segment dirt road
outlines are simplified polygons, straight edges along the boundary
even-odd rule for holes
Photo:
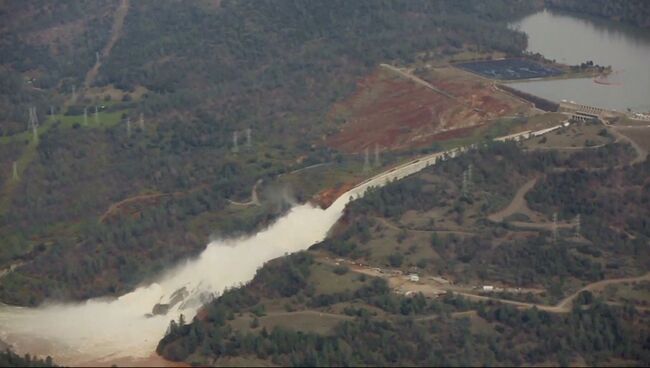
[[[287,316],[310,315],[320,317],[325,317],[343,320],[353,320],[354,317],[346,315],[324,312],[313,310],[300,310],[302,311],[284,312],[268,312],[263,316],[259,318],[261,320],[267,318]]]
[[[650,271],[643,276],[604,280],[589,284],[579,290],[573,294],[567,297],[561,301],[557,305],[558,308],[570,309],[573,301],[578,295],[581,291],[596,291],[604,289],[608,285],[620,283],[627,283],[643,281],[650,281]]]
[[[12,272],[17,268],[21,266],[26,262],[23,261],[17,261],[10,264],[6,267],[0,270],[0,279],[1,279]]]
[[[254,185],[251,190],[251,199],[247,202],[240,202],[228,199],[228,202],[234,205],[241,206],[250,206],[254,205],[256,206],[260,206],[260,203],[258,195],[258,191],[257,189],[259,185],[263,182],[263,179],[259,179]]]
[[[548,305],[516,301],[474,294],[461,290],[459,287],[448,284],[443,284],[421,277],[419,282],[409,282],[404,275],[393,275],[391,270],[385,269],[380,272],[375,268],[368,266],[363,266],[347,261],[350,271],[370,276],[383,278],[387,280],[391,289],[404,291],[406,289],[413,292],[420,292],[424,295],[434,297],[447,292],[451,292],[456,295],[460,295],[470,300],[487,302],[490,301],[511,305],[520,308],[536,308],[551,313],[567,313],[571,311],[574,299],[583,291],[595,291],[604,289],[606,286],[619,283],[627,283],[643,281],[650,281],[650,271],[643,276],[603,280],[589,284],[563,299],[557,305]],[[335,265],[338,263],[322,256],[317,258],[317,261],[331,265]]]
[[[104,222],[111,216],[118,213],[121,208],[129,204],[143,201],[152,200],[165,197],[171,196],[177,193],[166,193],[159,194],[141,195],[128,198],[116,203],[112,204],[107,211],[103,213],[99,220],[100,224]]]
[[[531,229],[535,229],[552,231],[555,229],[569,229],[575,227],[575,223],[570,221],[560,222],[556,224],[549,222],[541,222],[541,215],[529,208],[525,199],[525,195],[533,188],[539,179],[539,176],[528,181],[519,188],[512,201],[503,209],[490,215],[487,217],[490,221],[497,222],[503,222],[505,218],[516,213],[526,214],[525,215],[534,222],[520,221],[509,221],[508,224],[518,228]]]
[[[530,218],[536,217],[536,214],[528,208],[527,202],[524,197],[535,185],[540,177],[536,177],[531,179],[521,186],[516,193],[512,201],[503,209],[488,216],[488,220],[495,222],[502,222],[506,218],[516,213],[522,213],[526,215]]]
[[[121,1],[115,13],[110,37],[108,42],[105,46],[92,68],[87,73],[84,80],[84,89],[89,88],[92,84],[97,75],[102,63],[102,60],[109,56],[113,47],[121,35],[125,17],[127,15],[129,4],[129,0],[121,0]]]
[[[444,91],[439,89],[427,82],[418,77],[411,74],[405,72],[400,69],[388,64],[380,64],[380,66],[384,68],[392,71],[406,78],[411,80],[416,83],[434,91],[442,95],[451,99],[456,99],[455,97],[448,93]]]
[[[614,134],[617,138],[617,140],[623,140],[627,142],[634,148],[637,153],[637,157],[630,162],[630,165],[632,165],[643,162],[645,161],[648,155],[648,152],[636,142],[632,139],[627,136],[616,129],[616,127],[608,126],[608,130]]]
[[[464,235],[473,235],[477,232],[469,231],[458,230],[444,229],[429,229],[425,230],[419,229],[415,229],[406,227],[402,227],[397,225],[382,217],[375,217],[376,220],[386,227],[395,230],[402,231],[402,230],[410,232],[421,233],[442,233]]]

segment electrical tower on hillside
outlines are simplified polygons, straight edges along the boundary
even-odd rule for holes
[[[363,171],[366,172],[370,170],[369,154],[369,150],[367,146],[364,151],[364,162]]]
[[[32,129],[34,141],[38,141],[38,127],[39,125],[38,118],[36,110],[36,107],[30,107],[29,110],[29,118],[28,129]]]
[[[232,151],[236,153],[239,152],[238,141],[238,131],[234,131],[236,132],[233,132],[233,147]]]
[[[378,143],[375,143],[374,152],[374,165],[375,167],[379,167],[381,166],[380,161],[380,148]]]

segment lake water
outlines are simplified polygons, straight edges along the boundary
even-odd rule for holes
[[[612,21],[580,17],[573,15],[544,10],[517,21],[510,26],[529,34],[528,51],[540,53],[549,59],[554,59],[558,62],[571,65],[575,65],[590,60],[599,65],[611,65],[614,71],[608,78],[609,85],[595,83],[591,78],[560,80],[532,81],[513,83],[513,87],[557,102],[564,99],[588,105],[624,111],[629,108],[635,111],[650,111],[650,31]]]

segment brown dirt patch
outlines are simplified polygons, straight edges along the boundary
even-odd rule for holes
[[[311,201],[324,209],[328,208],[331,204],[343,194],[353,188],[357,184],[351,182],[338,185],[336,187],[323,190],[315,195]]]
[[[389,149],[397,149],[424,146],[429,144],[433,141],[465,136],[474,128],[492,119],[522,111],[528,111],[529,106],[514,98],[495,89],[490,82],[453,67],[444,67],[420,72],[418,77],[453,97],[449,97],[386,68],[380,68],[359,82],[355,93],[347,99],[334,106],[330,114],[331,119],[345,121],[341,130],[327,138],[326,143],[330,146],[345,152],[356,153],[361,152],[367,147],[372,148],[376,144]]]
[[[106,223],[124,216],[130,216],[138,219],[143,208],[146,207],[157,205],[162,198],[171,196],[171,194],[153,194],[151,195],[144,195],[128,198],[112,205],[110,207],[100,218],[100,223]]]

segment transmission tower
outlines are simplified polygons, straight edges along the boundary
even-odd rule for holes
[[[370,167],[369,156],[369,151],[368,147],[366,147],[364,153],[364,162],[363,171],[365,172],[369,171]]]
[[[29,121],[28,125],[29,129],[31,129],[33,133],[34,141],[38,141],[38,126],[39,126],[37,113],[36,112],[36,107],[30,107],[29,110]]]
[[[577,214],[575,220],[575,235],[576,237],[580,237],[581,227],[581,215],[579,214]]]
[[[374,153],[374,163],[375,167],[379,167],[380,165],[380,149],[378,144],[376,143],[375,142]]]
[[[31,106],[33,107],[29,107],[28,112],[29,116],[28,125],[29,130],[30,129],[34,128],[33,127],[38,125],[38,120],[36,112],[35,107]]]
[[[236,132],[233,132],[233,149],[232,151],[236,153],[239,152],[238,141],[238,131],[234,131]]]
[[[13,180],[18,180],[18,170],[17,161],[13,161],[13,175],[12,173]]]

